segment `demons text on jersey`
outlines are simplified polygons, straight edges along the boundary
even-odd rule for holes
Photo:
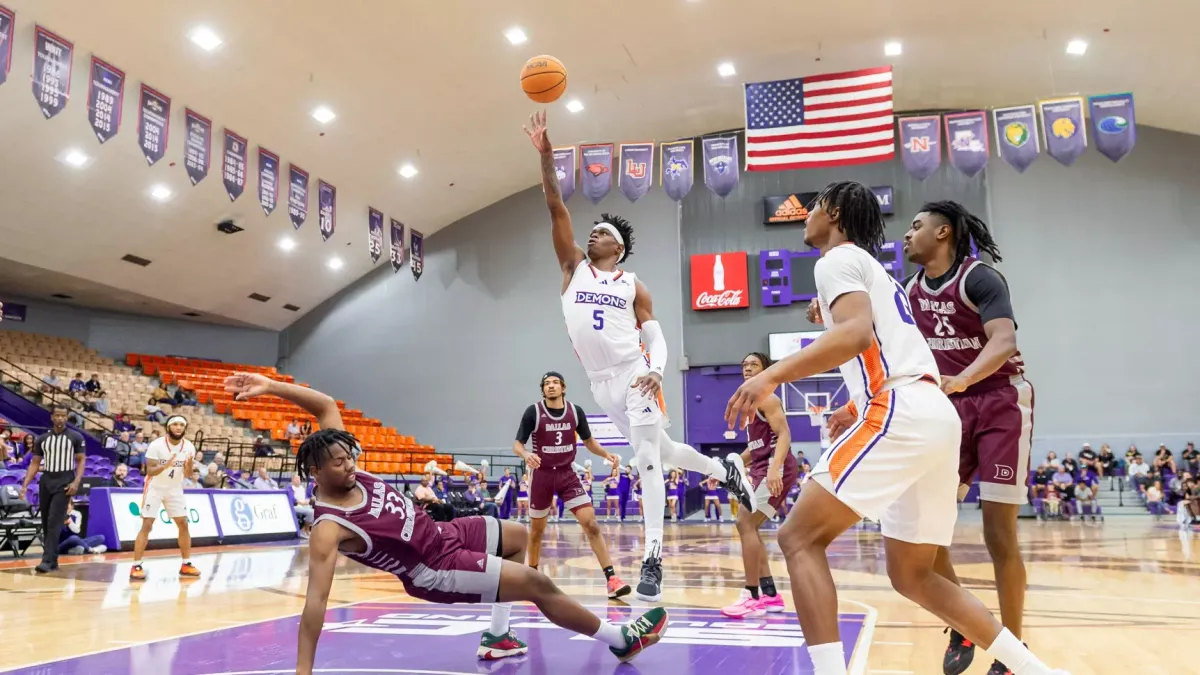
[[[588,291],[576,291],[574,303],[579,304],[590,304],[615,307],[621,309],[627,308],[627,300],[617,296],[607,294]]]

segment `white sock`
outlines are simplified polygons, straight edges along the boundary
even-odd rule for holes
[[[509,622],[512,605],[511,603],[493,603],[491,611],[491,622],[490,633],[494,636],[500,636],[506,634],[509,630]]]
[[[142,563],[143,562],[139,559],[137,559],[133,561],[133,564],[136,568],[136,566],[140,566]]]
[[[842,642],[836,642],[817,645],[809,645],[808,649],[810,657],[813,663],[815,675],[847,675],[847,669]]]
[[[592,637],[597,640],[616,648],[624,648],[627,643],[620,626],[615,625],[604,619],[600,619],[600,625],[597,631]]]
[[[635,452],[643,493],[640,502],[644,525],[645,548],[644,559],[661,555],[661,544],[663,536],[665,503],[666,494],[661,465],[660,441],[661,423],[647,426],[636,426],[631,428],[631,439]]]
[[[984,651],[1003,664],[1016,675],[1052,675],[1051,669],[1034,656],[1022,642],[1005,627],[995,639],[990,647]]]
[[[726,469],[719,459],[702,454],[690,445],[676,442],[669,438],[665,430],[660,430],[660,444],[662,459],[672,465],[690,471],[697,472],[723,481],[726,476]]]

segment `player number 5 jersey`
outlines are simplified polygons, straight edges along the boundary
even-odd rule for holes
[[[147,466],[152,467],[170,463],[170,467],[149,480],[147,487],[151,486],[155,489],[181,489],[187,459],[194,457],[195,449],[192,443],[185,438],[177,445],[169,444],[166,437],[160,437],[149,444],[146,454]]]
[[[634,309],[636,275],[625,271],[605,272],[585,263],[578,265],[562,299],[563,309],[567,329],[577,355],[586,371],[593,379],[610,377],[621,367],[643,357],[639,328]]]

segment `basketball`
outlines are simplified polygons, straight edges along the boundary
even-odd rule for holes
[[[527,97],[538,103],[550,103],[556,100],[565,92],[567,84],[567,75],[566,70],[562,63],[553,56],[541,55],[529,59],[522,68],[521,75],[521,82],[522,88]]]

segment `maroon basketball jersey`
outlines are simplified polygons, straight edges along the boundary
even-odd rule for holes
[[[778,439],[773,429],[761,412],[755,411],[755,415],[751,418],[747,428],[748,448],[751,453],[751,467],[760,467],[765,471],[776,448]],[[794,455],[789,450],[782,468],[785,472],[789,466],[796,467],[797,463]]]
[[[927,285],[923,270],[918,272],[910,282],[907,290],[916,323],[932,352],[941,374],[954,375],[962,373],[978,356],[987,342],[986,333],[978,310],[966,296],[966,278],[973,268],[986,263],[968,256],[960,265],[954,276],[935,291]],[[1012,377],[1024,373],[1024,364],[1018,352],[993,374],[968,388],[963,394],[970,394],[991,390],[1011,383]]]
[[[531,436],[532,450],[541,460],[540,470],[569,468],[576,456],[577,422],[575,406],[564,400],[564,410],[557,418],[551,414],[542,400],[535,405],[538,418],[533,432]]]

